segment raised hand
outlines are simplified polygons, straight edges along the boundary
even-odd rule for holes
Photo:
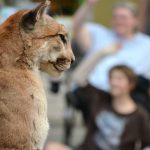
[[[117,52],[122,48],[122,44],[120,43],[114,43],[116,44],[111,44],[103,49],[103,51],[104,53],[110,55],[108,54],[113,54]]]

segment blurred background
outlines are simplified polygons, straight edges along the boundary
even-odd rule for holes
[[[48,116],[50,124],[50,129],[47,141],[53,141],[66,144],[73,147],[76,147],[81,144],[84,139],[86,132],[87,128],[85,127],[81,111],[74,109],[66,99],[66,94],[70,88],[70,77],[72,72],[76,67],[82,59],[85,54],[85,51],[82,51],[74,41],[72,43],[73,50],[76,56],[76,61],[73,65],[71,69],[61,77],[58,79],[54,79],[43,73],[41,73],[48,100]],[[51,0],[51,5],[49,11],[48,9],[48,14],[52,16],[61,23],[64,24],[69,31],[70,37],[72,39],[74,39],[73,23],[73,16],[80,6],[84,5],[85,0]],[[111,27],[112,9],[113,4],[119,0],[99,0],[92,11],[89,15],[87,19],[88,21],[97,23],[109,28]],[[40,2],[43,0],[0,0],[0,23],[4,22],[6,18],[17,11],[21,9],[31,9],[37,6],[38,2]],[[139,30],[145,34],[149,35],[149,31],[150,27],[149,25],[150,17],[149,0],[129,0],[137,5],[140,9],[140,15],[139,19],[140,25]],[[122,0],[120,1],[126,1]],[[149,87],[149,82],[148,85]],[[149,56],[148,57],[149,60]]]

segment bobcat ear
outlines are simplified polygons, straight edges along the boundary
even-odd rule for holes
[[[41,19],[44,13],[46,8],[50,5],[50,1],[48,0],[47,0],[43,3],[42,3],[34,9],[30,11],[22,17],[22,21],[21,23],[22,27],[26,30],[33,30],[36,22],[40,19]]]

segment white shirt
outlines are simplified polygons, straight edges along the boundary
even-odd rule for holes
[[[136,73],[144,76],[149,79],[150,79],[150,39],[147,35],[140,33],[136,33],[134,37],[132,39],[128,40],[118,39],[117,35],[113,31],[106,28],[100,25],[89,23],[86,26],[90,32],[92,37],[92,46],[89,51],[92,53],[96,51],[100,50],[110,45],[111,44],[121,42],[122,46],[118,53],[108,56],[98,63],[97,65],[91,73],[89,77],[89,83],[95,87],[99,89],[101,89],[107,91],[109,90],[108,77],[108,73],[111,68],[116,65],[122,65],[120,64],[126,65],[132,68],[135,72]]]

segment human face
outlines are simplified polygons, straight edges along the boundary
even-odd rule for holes
[[[115,8],[113,11],[112,21],[112,25],[115,32],[120,36],[125,37],[130,36],[134,33],[135,29],[136,28],[138,23],[137,24],[137,19],[133,14],[131,11],[126,8]]]
[[[110,82],[110,92],[113,97],[120,97],[125,96],[130,94],[132,88],[132,84],[127,77],[122,71],[118,70],[113,70],[110,75],[109,84]]]

